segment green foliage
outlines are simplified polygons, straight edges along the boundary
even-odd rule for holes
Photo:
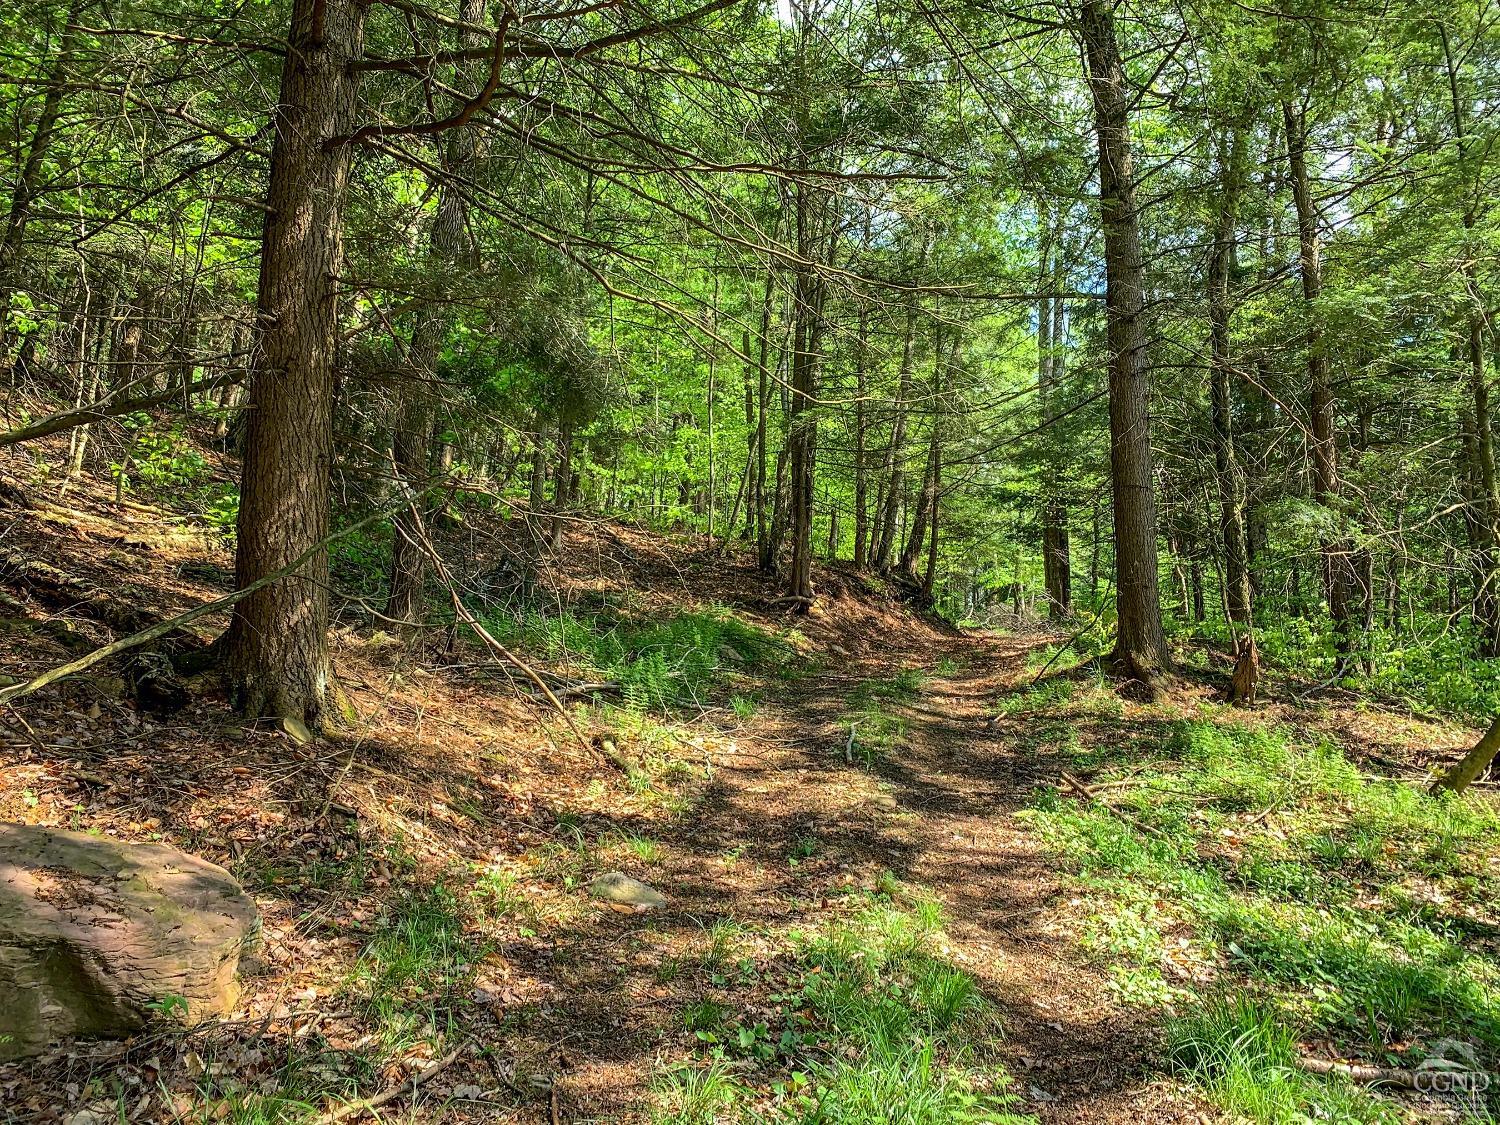
[[[1366,780],[1334,746],[1280,730],[1206,721],[1175,721],[1109,794],[1123,815],[1054,795],[1030,814],[1046,838],[1072,863],[1093,902],[1084,942],[1107,963],[1119,999],[1148,1006],[1189,1005],[1190,1015],[1174,1032],[1173,1059],[1231,1109],[1262,1121],[1295,1121],[1312,1106],[1348,1120],[1384,1120],[1385,1109],[1332,1083],[1286,1070],[1286,1051],[1299,1035],[1328,1036],[1379,1056],[1396,1045],[1455,1036],[1471,1039],[1500,1056],[1500,970],[1465,941],[1470,915],[1500,892],[1500,813],[1488,805],[1433,798],[1407,782]],[[1258,998],[1257,1004],[1197,1004],[1195,982],[1217,977],[1220,965]]]
[[[238,515],[239,493],[233,485],[216,478],[214,469],[192,438],[184,421],[164,427],[145,413],[125,415],[120,422],[131,438],[124,456],[110,464],[110,474],[122,492],[143,490],[149,495],[196,510],[214,528],[225,534],[233,532]]]
[[[581,660],[592,673],[619,683],[627,705],[638,710],[660,712],[679,707],[703,705],[713,691],[751,666],[759,672],[772,671],[790,662],[794,651],[785,641],[748,624],[724,610],[679,613],[660,620],[631,620],[612,616],[580,617],[568,612],[548,616],[532,609],[521,614],[489,617],[485,625],[505,643],[522,645],[555,660]]]
[[[746,1119],[749,1115],[740,1107],[750,1092],[734,1075],[731,1065],[722,1059],[711,1059],[702,1065],[688,1064],[668,1070],[656,1079],[655,1089],[663,1105],[651,1115],[655,1125],[723,1125],[727,1122]]]
[[[1168,1022],[1166,1057],[1173,1068],[1195,1082],[1229,1111],[1269,1125],[1301,1125],[1311,1119],[1341,1122],[1394,1123],[1401,1119],[1398,1110],[1363,1093],[1342,1078],[1318,1079],[1297,1069],[1298,1041],[1283,1015],[1242,996],[1211,998],[1188,1015]]]
[[[1378,625],[1361,638],[1360,655],[1344,681],[1347,687],[1417,709],[1484,722],[1500,711],[1500,659],[1481,657],[1479,640],[1469,622],[1454,623],[1446,615],[1418,614],[1400,632]],[[1257,623],[1256,638],[1263,660],[1272,673],[1287,671],[1305,679],[1323,680],[1332,677],[1337,666],[1334,636],[1324,617],[1286,616],[1264,612]],[[1228,647],[1231,639],[1222,621],[1181,626],[1180,633]]]
[[[805,1125],[861,1125],[876,1120],[915,1125],[953,1125],[964,1122],[1019,1123],[1029,1120],[1010,1114],[1005,1075],[992,1055],[998,1022],[972,977],[940,960],[931,950],[943,920],[936,904],[918,898],[903,908],[876,894],[844,921],[817,933],[794,937],[795,975],[791,984],[776,996],[779,1023],[765,1019],[732,1024],[728,1006],[708,999],[691,1005],[683,1017],[707,1048],[708,1063],[668,1071],[657,1086],[664,1105],[654,1119],[664,1125],[703,1121],[755,1121]],[[750,1087],[737,1076],[754,1067],[780,1071],[770,1106],[756,1104]]]
[[[895,708],[916,698],[927,678],[920,668],[907,668],[887,679],[876,678],[864,681],[848,697],[849,709],[841,720],[852,728],[846,748],[868,768],[903,744],[908,728],[907,720]]]
[[[192,442],[187,438],[184,425],[180,423],[163,430],[147,414],[126,415],[121,424],[133,437],[126,459],[112,466],[116,478],[128,487],[133,475],[150,488],[166,491],[197,483],[208,474],[208,463]]]
[[[186,1019],[189,1009],[189,1004],[185,997],[175,994],[168,994],[152,1001],[147,1004],[148,1010],[158,1017],[168,1020]]]
[[[407,1044],[432,1041],[451,1030],[455,1010],[486,950],[467,930],[464,905],[456,894],[441,884],[408,890],[391,903],[370,936],[346,982],[346,988],[380,1030],[382,1043],[391,1049]]]
[[[370,597],[378,596],[386,589],[391,569],[393,533],[388,525],[377,523],[354,531],[333,541],[329,546],[330,568],[333,579],[341,588]]]

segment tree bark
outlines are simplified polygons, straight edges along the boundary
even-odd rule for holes
[[[72,0],[67,10],[58,44],[58,52],[47,78],[47,87],[26,154],[13,185],[3,231],[0,235],[0,377],[8,377],[12,367],[8,329],[12,299],[20,284],[25,231],[41,188],[46,159],[60,116],[70,68],[76,52],[77,35],[74,30],[83,0]]]
[[[1109,352],[1109,401],[1116,574],[1117,638],[1110,662],[1150,687],[1170,667],[1159,605],[1157,522],[1149,407],[1150,373],[1144,313],[1144,270],[1139,240],[1138,215],[1128,123],[1128,91],[1112,15],[1104,0],[1084,0],[1080,10],[1089,82],[1094,103],[1099,157],[1100,203],[1106,270],[1106,315]]]
[[[1500,751],[1500,717],[1497,717],[1470,752],[1432,784],[1431,791],[1436,794],[1444,790],[1461,793],[1478,777],[1485,771]]]
[[[290,716],[321,724],[338,697],[327,646],[328,570],[327,539],[338,310],[337,288],[342,267],[342,213],[351,158],[350,145],[324,143],[350,131],[359,81],[350,64],[361,54],[366,7],[357,0],[295,0],[277,107],[263,237],[258,300],[259,339],[255,356],[238,528],[237,585],[244,589],[306,554],[305,560],[285,578],[261,587],[236,605],[227,636],[227,666],[233,698],[247,714]]]
[[[1328,511],[1338,530],[1324,536],[1321,550],[1323,579],[1341,672],[1353,650],[1354,640],[1350,608],[1352,580],[1349,543],[1343,532],[1345,518],[1340,505],[1340,484],[1335,425],[1335,404],[1317,305],[1322,285],[1320,238],[1306,161],[1306,111],[1288,102],[1282,104],[1289,170],[1298,223],[1300,266],[1304,302],[1310,323],[1305,338],[1309,384],[1310,437],[1313,467],[1313,499]]]
[[[770,335],[772,323],[772,303],[774,275],[768,266],[758,345],[758,361],[757,414],[755,426],[755,458],[753,504],[758,567],[763,574],[773,573],[775,562],[767,499],[768,469],[768,411],[770,400]]]
[[[939,545],[939,518],[941,491],[942,452],[940,442],[935,435],[931,452],[931,466],[932,488],[929,509],[929,519],[930,527],[926,568],[923,579],[922,589],[930,604],[934,597]]]
[[[812,531],[816,437],[816,416],[811,410],[816,394],[817,372],[820,359],[823,280],[805,265],[797,269],[794,285],[795,318],[788,442],[790,527],[792,538],[792,557],[788,580],[788,593],[806,607],[812,599],[811,563],[813,554]],[[804,262],[813,259],[821,242],[821,224],[809,195],[813,189],[800,183],[796,188],[799,255]]]
[[[1474,601],[1475,616],[1479,629],[1481,654],[1487,657],[1500,656],[1500,485],[1497,480],[1489,381],[1484,362],[1480,323],[1475,316],[1468,326],[1467,353],[1473,441],[1469,445],[1473,485],[1471,492],[1472,522],[1476,544],[1475,553],[1476,594]]]
[[[940,326],[934,338],[934,364],[931,387],[931,401],[932,421],[922,487],[906,544],[900,559],[900,571],[914,581],[917,577],[917,567],[922,555],[927,532],[936,528],[934,516],[940,484],[942,428],[946,357],[942,330]],[[952,347],[957,351],[959,340],[955,334]]]
[[[1210,335],[1210,397],[1216,473],[1220,503],[1220,525],[1225,561],[1226,610],[1235,634],[1235,650],[1238,655],[1242,644],[1241,634],[1252,624],[1252,594],[1248,566],[1244,478],[1237,454],[1233,420],[1229,323],[1232,310],[1230,287],[1235,255],[1235,239],[1240,195],[1243,189],[1246,149],[1246,130],[1235,126],[1221,149],[1219,208],[1208,272]]]
[[[939,436],[935,419],[930,439],[922,483],[907,539],[900,558],[898,568],[901,573],[915,581],[917,574],[917,566],[922,554],[927,532],[931,522],[931,513],[937,490],[936,474],[939,454]]]
[[[1045,473],[1041,489],[1041,525],[1044,581],[1049,617],[1054,621],[1065,620],[1071,613],[1071,553],[1067,506],[1062,481],[1064,470],[1056,436],[1045,420],[1040,435]],[[1061,381],[1063,367],[1062,340],[1065,325],[1064,302],[1058,296],[1043,296],[1038,305],[1038,402],[1040,415],[1044,420],[1052,416],[1054,391]],[[1064,271],[1050,216],[1044,210],[1041,226],[1040,286],[1059,288]]]
[[[871,569],[883,572],[888,566],[896,539],[902,487],[904,450],[908,407],[912,387],[916,309],[908,304],[901,361],[891,434],[882,469],[885,490],[884,509],[880,517],[878,542],[875,548]]]
[[[431,475],[431,454],[434,437],[434,396],[438,361],[453,325],[453,311],[437,304],[419,310],[409,349],[411,376],[397,391],[392,448],[394,467],[400,486],[419,489]],[[422,499],[398,512],[393,521],[394,533],[386,615],[399,622],[420,623],[425,615],[426,552],[421,545],[429,512]],[[461,193],[445,178],[437,185],[438,203],[428,236],[427,258],[430,278],[439,284],[447,282],[457,269],[474,263],[467,233],[467,206]],[[472,173],[477,147],[473,131],[461,126],[448,131],[441,156],[441,171],[461,178]],[[459,19],[474,27],[484,20],[485,0],[460,0]],[[459,34],[461,49],[476,50],[483,46],[483,36],[467,29]],[[460,88],[474,86],[473,65],[460,64]]]
[[[868,308],[862,303],[859,311],[855,351],[854,467],[854,496],[853,500],[854,536],[852,564],[856,570],[864,570],[867,564],[869,532],[868,517],[868,492],[866,459],[867,433],[867,374]]]
[[[571,503],[574,472],[573,465],[574,424],[566,419],[559,427],[558,462],[554,477],[552,509],[549,538],[550,548],[555,558],[562,551],[565,522],[565,512]]]
[[[1474,486],[1469,524],[1476,540],[1474,566],[1476,578],[1474,613],[1480,636],[1480,653],[1488,658],[1500,655],[1500,485],[1497,480],[1492,423],[1483,339],[1487,304],[1479,290],[1475,267],[1479,248],[1466,246],[1459,265],[1468,309],[1462,331],[1465,342],[1474,441],[1470,457]],[[1439,21],[1458,167],[1465,183],[1474,182],[1458,59],[1454,56],[1446,25]],[[1478,221],[1480,200],[1476,191],[1464,197],[1461,219],[1466,238],[1471,238]]]
[[[528,510],[529,518],[537,519],[545,502],[545,486],[547,478],[546,458],[548,443],[548,426],[540,407],[535,410],[532,438],[532,455],[529,477]]]

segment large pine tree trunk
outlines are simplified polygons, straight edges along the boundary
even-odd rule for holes
[[[1158,575],[1157,520],[1149,410],[1149,368],[1144,310],[1144,271],[1139,240],[1138,215],[1128,125],[1128,91],[1111,12],[1104,0],[1084,0],[1080,10],[1090,86],[1094,102],[1099,156],[1100,200],[1106,271],[1106,314],[1109,351],[1109,401],[1117,599],[1117,639],[1111,661],[1124,672],[1150,685],[1170,666],[1160,613]]]
[[[1321,549],[1324,588],[1342,670],[1355,646],[1350,604],[1353,581],[1350,545],[1342,532],[1345,519],[1340,507],[1340,484],[1335,423],[1335,406],[1328,359],[1324,353],[1318,304],[1322,281],[1320,239],[1306,161],[1306,112],[1288,102],[1283,104],[1283,115],[1294,204],[1298,222],[1302,288],[1309,321],[1306,339],[1309,392],[1310,438],[1313,465],[1312,488],[1314,501],[1329,511],[1340,532],[1325,536]]]
[[[357,75],[349,65],[361,52],[366,7],[357,0],[295,0],[277,107],[257,305],[261,334],[255,353],[238,525],[237,580],[241,588],[289,564],[327,538],[338,309],[337,288],[342,267],[342,211],[351,156],[349,145],[324,143],[349,131],[357,93]],[[269,584],[236,604],[227,639],[227,666],[234,699],[247,714],[286,716],[321,722],[336,696],[327,644],[328,562],[326,552],[317,552],[289,577]]]

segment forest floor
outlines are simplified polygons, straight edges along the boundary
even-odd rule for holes
[[[440,630],[411,646],[366,623],[357,599],[340,602],[334,654],[360,718],[348,729],[300,746],[279,729],[241,723],[208,679],[183,710],[156,716],[127,699],[115,673],[62,683],[0,718],[0,818],[175,844],[226,866],[258,901],[265,927],[239,1012],[191,1030],[164,1023],[125,1043],[77,1043],[0,1071],[0,1121],[311,1121],[447,1063],[372,1115],[389,1120],[480,1122],[950,1121],[1151,1122],[1230,1120],[1458,1120],[1484,1111],[1409,1090],[1376,1095],[1293,1076],[1288,1053],[1406,1067],[1446,1035],[1468,1041],[1487,1059],[1500,1041],[1495,819],[1484,796],[1466,813],[1429,812],[1413,780],[1472,741],[1473,731],[1352,699],[1299,699],[1273,676],[1271,698],[1249,714],[1221,706],[1207,677],[1188,679],[1163,703],[1126,701],[1090,672],[1040,674],[1059,637],[961,632],[910,611],[884,586],[838,568],[820,571],[816,613],[793,617],[744,556],[597,520],[569,527],[566,564],[542,569],[524,604],[489,620],[559,682],[613,678],[620,695],[572,706],[579,726],[631,765],[622,777],[472,644]],[[0,546],[95,584],[115,599],[168,614],[225,591],[230,558],[220,539],[180,512],[114,506],[106,488],[86,482],[59,502],[15,481]],[[25,581],[8,577],[0,668],[27,677],[109,633]],[[1216,996],[1256,997],[1302,1018],[1303,1033],[1250,1059],[1216,1060],[1202,1007]],[[447,536],[455,568],[475,592],[505,569],[492,550],[506,530],[467,526]],[[591,898],[592,880],[621,870],[663,893],[667,905],[644,911]],[[357,586],[364,545],[353,544],[335,560]],[[1259,1017],[1237,1010],[1211,1017],[1234,1029]],[[1071,775],[1097,788],[1070,797]]]

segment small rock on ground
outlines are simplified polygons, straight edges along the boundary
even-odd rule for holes
[[[648,885],[619,871],[612,871],[599,876],[591,883],[589,891],[592,896],[607,902],[636,907],[642,909],[653,909],[666,905],[667,898]]]

